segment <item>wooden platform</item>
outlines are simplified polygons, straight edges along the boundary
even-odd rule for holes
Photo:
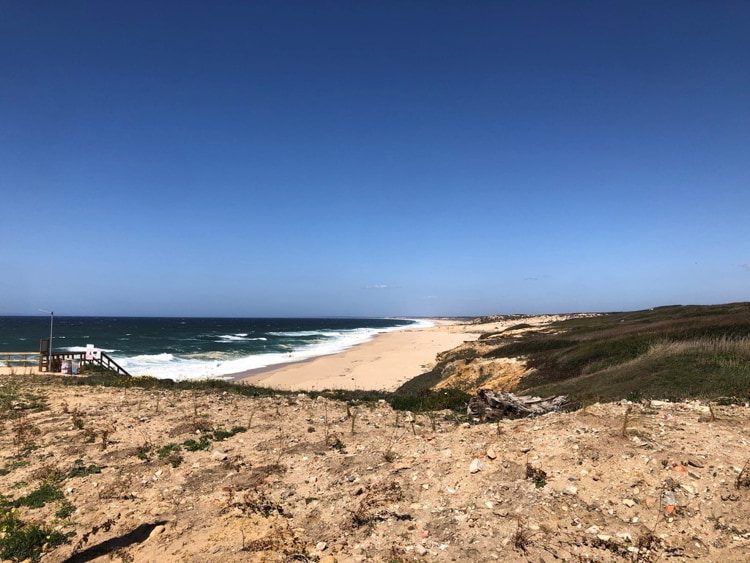
[[[113,359],[104,352],[97,350],[95,357],[87,357],[88,352],[54,352],[50,355],[38,352],[0,352],[0,362],[8,365],[12,369],[16,366],[12,364],[21,364],[17,367],[24,370],[35,367],[37,372],[44,373],[59,372],[63,361],[68,360],[79,361],[81,367],[88,365],[97,366],[114,371],[120,375],[129,376],[131,375]],[[48,365],[51,360],[52,366]]]

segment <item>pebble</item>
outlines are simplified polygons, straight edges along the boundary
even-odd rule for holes
[[[422,556],[427,555],[428,551],[423,545],[419,544],[415,546],[415,551],[418,555]]]
[[[476,459],[473,459],[469,467],[469,471],[473,474],[478,472],[482,469],[482,465],[480,460],[475,458]]]
[[[493,448],[489,448],[486,453],[486,456],[491,460],[493,460],[497,458],[497,455]]]
[[[322,541],[316,544],[316,549],[319,551],[324,551],[327,547],[327,543]]]
[[[571,485],[564,488],[563,492],[564,494],[571,495],[576,495],[578,490],[576,486]]]
[[[627,499],[623,499],[622,503],[629,507],[633,507],[636,504],[634,500],[625,498]]]
[[[592,535],[598,535],[600,530],[599,530],[598,526],[594,525],[586,529],[586,533]]]
[[[227,455],[226,453],[218,451],[216,451],[212,453],[211,458],[212,460],[221,461],[226,460],[228,456]]]

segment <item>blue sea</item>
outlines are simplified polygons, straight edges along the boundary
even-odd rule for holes
[[[54,317],[53,351],[82,351],[89,343],[106,352],[133,375],[150,375],[161,378],[183,379],[200,378],[219,378],[244,371],[336,353],[369,340],[379,333],[430,325],[429,321],[405,319],[309,318],[169,318],[101,317]],[[40,338],[49,337],[49,317],[33,316],[0,317],[0,352],[38,351]]]

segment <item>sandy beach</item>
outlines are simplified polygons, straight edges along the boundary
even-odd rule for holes
[[[408,380],[430,369],[438,353],[459,345],[464,341],[477,339],[480,333],[476,325],[467,325],[451,321],[436,320],[434,326],[379,334],[372,340],[337,354],[319,357],[304,361],[235,374],[233,379],[252,384],[289,390],[352,389],[393,391]]]

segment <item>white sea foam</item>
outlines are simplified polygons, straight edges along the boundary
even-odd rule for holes
[[[294,331],[268,332],[267,334],[275,336],[300,337],[309,336],[318,336],[331,337],[340,336],[344,332],[349,332],[345,330],[338,331],[330,330],[313,330],[311,331]],[[372,330],[370,329],[350,329],[353,330]]]
[[[324,336],[325,340],[292,347],[289,352],[277,352],[251,355],[239,358],[221,360],[220,356],[215,359],[188,357],[177,357],[168,353],[115,358],[128,372],[134,375],[150,375],[161,378],[169,378],[177,380],[215,378],[221,378],[228,375],[279,364],[299,361],[319,356],[334,354],[370,340],[380,333],[391,332],[407,329],[424,328],[434,325],[431,321],[411,319],[399,319],[397,320],[411,320],[413,324],[382,328],[359,328],[350,330],[270,332],[267,334],[282,336]],[[222,335],[240,338],[238,334]]]
[[[226,335],[221,335],[217,338],[221,339],[214,342],[221,343],[231,342],[250,341],[265,341],[268,339],[264,337],[247,337],[247,333],[242,334]]]
[[[87,351],[87,347],[83,346],[72,346],[68,347],[65,347],[61,349],[71,352],[83,352]],[[97,350],[107,353],[112,353],[118,351],[116,349],[112,349],[94,348]]]

